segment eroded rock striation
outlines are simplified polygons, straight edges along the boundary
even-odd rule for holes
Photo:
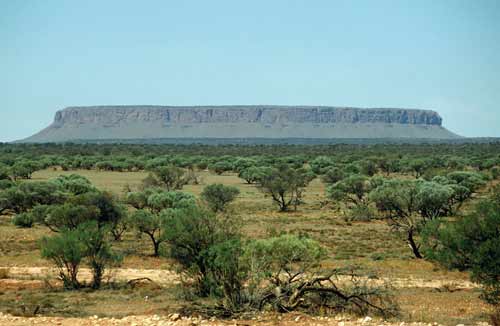
[[[327,138],[401,138],[448,139],[459,137],[442,127],[442,119],[437,112],[429,110],[382,108],[363,109],[357,108],[298,106],[260,106],[192,106],[188,107],[166,106],[113,106],[69,107],[57,112],[53,123],[49,127],[24,140],[28,142],[56,142],[78,140],[185,138]]]

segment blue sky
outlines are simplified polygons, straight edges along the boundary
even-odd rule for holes
[[[399,107],[435,109],[443,116],[445,127],[464,136],[500,136],[500,0],[343,1],[69,1],[0,1],[0,141],[8,141],[26,137],[48,125],[52,120],[56,110],[75,105],[150,104],[165,105],[251,104],[316,105],[374,107]]]

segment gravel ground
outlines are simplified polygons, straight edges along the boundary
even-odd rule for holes
[[[0,325],[10,326],[25,325],[51,325],[84,326],[93,325],[108,326],[112,325],[149,326],[157,325],[165,326],[169,325],[174,326],[194,326],[198,325],[215,326],[227,326],[231,325],[238,326],[250,325],[269,326],[273,325],[288,326],[302,325],[313,326],[333,325],[342,326],[443,326],[437,323],[393,323],[369,317],[356,319],[343,316],[331,317],[312,317],[295,314],[279,315],[262,314],[249,320],[217,320],[213,319],[209,320],[192,317],[182,317],[177,314],[173,314],[166,316],[160,316],[156,315],[148,316],[130,316],[119,319],[117,318],[98,318],[97,316],[86,318],[41,317],[34,317],[30,318],[13,316],[0,313]],[[478,323],[477,326],[488,326],[488,323]],[[460,324],[456,326],[466,326]]]

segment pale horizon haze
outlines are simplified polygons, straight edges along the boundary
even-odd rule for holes
[[[68,106],[109,105],[243,105],[249,104],[413,108],[436,110],[444,119],[444,127],[460,135],[470,137],[500,137],[500,0],[388,1],[59,1],[0,1],[0,143],[26,138],[52,123],[55,112]]]

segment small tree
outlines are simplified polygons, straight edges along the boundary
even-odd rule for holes
[[[424,159],[420,159],[419,158],[415,159],[409,160],[404,163],[403,162],[404,168],[405,170],[413,173],[413,174],[417,179],[421,177],[429,168],[429,161]]]
[[[54,184],[63,191],[68,192],[74,195],[79,195],[84,193],[97,191],[97,190],[88,179],[82,176],[75,174],[69,175],[62,175],[57,178],[49,181]]]
[[[233,169],[233,165],[229,162],[225,161],[219,161],[209,165],[208,168],[214,172],[218,175],[220,175],[227,171],[231,171]]]
[[[393,230],[401,232],[406,235],[406,240],[413,253],[416,258],[423,258],[420,251],[420,247],[415,238],[422,228],[427,223],[432,220],[443,215],[449,202],[452,192],[449,187],[432,182],[423,182],[412,180],[388,180],[372,191],[369,196],[371,201],[373,201],[380,212],[384,214]]]
[[[239,172],[238,176],[243,179],[249,184],[257,183],[261,179],[268,173],[273,169],[269,167],[264,167],[252,166],[245,169],[244,169]]]
[[[240,157],[242,158],[239,158],[234,161],[233,168],[236,172],[240,172],[250,167],[255,166],[256,163],[255,160],[248,158]]]
[[[171,191],[167,192],[161,191],[159,192],[154,192],[147,197],[147,201],[146,206],[149,210],[155,213],[158,213],[165,209],[170,208],[177,208],[194,205],[195,203],[195,197],[192,195],[187,193],[176,191]]]
[[[92,270],[93,276],[91,287],[95,289],[100,288],[103,275],[106,267],[120,262],[122,258],[112,250],[107,238],[109,233],[107,229],[98,226],[97,221],[93,220],[80,224],[74,229],[66,229],[54,236],[41,238],[41,249],[42,257],[53,261],[59,270],[59,276],[62,281],[66,289],[77,289],[82,286],[77,278],[79,267],[85,261]]]
[[[333,158],[325,156],[319,156],[310,162],[311,170],[316,174],[324,174],[328,169],[334,165],[334,163]]]
[[[361,171],[362,174],[370,176],[370,177],[375,175],[378,171],[378,167],[376,163],[372,160],[365,160],[360,163]]]
[[[156,180],[159,185],[163,187],[168,191],[179,190],[187,183],[184,177],[185,173],[183,169],[172,165],[167,166],[156,167],[153,171],[153,176]]]
[[[398,172],[400,169],[400,164],[399,160],[395,159],[382,158],[378,160],[378,168],[387,176],[391,174],[391,173]]]
[[[41,253],[42,257],[51,260],[57,267],[59,272],[59,276],[63,283],[65,289],[78,289],[81,285],[77,278],[79,268],[85,255],[85,246],[82,242],[76,230],[67,230],[55,236],[42,238],[41,243]]]
[[[169,217],[164,214],[158,213],[153,213],[147,210],[138,210],[131,215],[130,221],[132,225],[136,228],[139,233],[143,233],[150,237],[153,247],[154,251],[153,256],[158,257],[159,255],[159,249],[161,244],[166,240],[165,236],[166,220]]]
[[[234,219],[229,219],[222,216],[217,216],[211,212],[206,210],[198,206],[194,205],[192,206],[168,210],[167,213],[169,217],[166,221],[165,233],[165,237],[170,246],[170,257],[176,260],[188,275],[190,279],[195,280],[197,291],[199,295],[205,296],[213,294],[217,294],[218,282],[212,268],[214,261],[213,255],[210,255],[210,249],[214,246],[230,240],[239,239],[240,235],[239,230],[239,226]]]
[[[500,179],[500,166],[495,166],[491,168],[490,172],[493,179],[496,180]]]
[[[471,214],[454,222],[437,221],[425,228],[424,237],[426,244],[426,257],[437,261],[447,267],[470,271],[472,280],[483,285],[483,299],[493,305],[500,305],[500,190],[498,186],[490,198],[479,203]]]
[[[279,210],[283,212],[288,210],[292,204],[296,211],[296,207],[301,203],[303,191],[314,177],[314,174],[303,168],[298,169],[294,169],[287,165],[279,165],[261,178],[259,188],[266,194],[270,195],[275,203],[279,206]]]
[[[477,191],[481,186],[485,185],[485,176],[480,173],[468,171],[456,171],[450,173],[446,175],[447,179],[451,180],[455,183],[468,189],[470,193]]]
[[[9,167],[2,165],[0,165],[0,180],[10,180],[10,178],[11,172]]]
[[[342,169],[338,167],[329,167],[325,172],[323,176],[322,175],[322,180],[324,183],[328,185],[332,185],[342,180],[346,177],[346,175]]]
[[[369,181],[368,177],[359,174],[355,174],[347,177],[339,181],[333,185],[327,188],[327,195],[331,200],[345,201],[351,205],[358,206],[367,204],[367,195],[372,187],[371,183]]]
[[[166,241],[166,223],[169,217],[168,209],[187,207],[195,204],[195,200],[193,196],[185,193],[172,191],[170,192],[146,190],[147,191],[136,193],[129,193],[127,197],[131,205],[138,208],[130,217],[129,222],[140,234],[144,233],[150,238],[153,245],[154,252],[154,256],[159,256],[160,245]]]
[[[13,185],[5,190],[0,192],[0,211],[10,209],[17,213],[26,212],[38,205],[61,204],[67,197],[57,186],[49,182],[24,182],[17,185]]]
[[[325,250],[315,241],[309,238],[292,235],[283,235],[276,237],[252,241],[245,246],[242,260],[248,270],[247,274],[249,279],[244,283],[248,284],[246,297],[251,298],[258,309],[270,308],[280,312],[288,312],[303,309],[316,312],[332,310],[347,311],[363,315],[370,313],[378,314],[386,317],[394,315],[397,311],[397,307],[392,301],[390,292],[387,288],[370,286],[360,281],[358,277],[353,274],[350,280],[339,281],[338,275],[343,272],[339,270],[327,271],[320,270],[321,262],[326,256]]]
[[[17,162],[12,166],[11,171],[14,180],[21,179],[31,179],[32,174],[38,169],[38,167],[36,163],[31,161],[26,161],[25,160]]]
[[[109,231],[105,228],[100,228],[95,220],[87,223],[80,225],[78,229],[78,236],[81,242],[84,244],[85,250],[84,256],[93,273],[93,277],[91,285],[92,288],[96,289],[100,288],[105,269],[110,266],[116,265],[121,262],[122,257],[114,252],[111,248],[108,238]]]
[[[237,187],[229,186],[225,186],[222,184],[213,184],[205,187],[201,195],[201,196],[212,210],[217,213],[225,210],[227,205],[235,199],[240,193]]]
[[[406,232],[406,239],[416,258],[422,258],[419,250],[419,246],[415,241],[414,236],[417,229],[417,221],[414,216],[415,211],[417,210],[416,206],[418,190],[415,182],[407,180],[389,180],[382,185],[378,187],[370,193],[370,198],[375,204],[378,210],[384,214],[388,220],[393,230]]]

